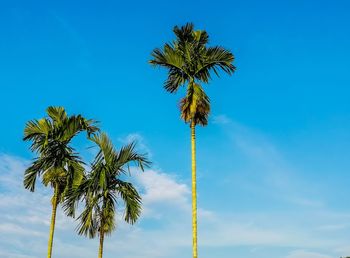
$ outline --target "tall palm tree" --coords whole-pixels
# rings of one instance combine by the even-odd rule
[[[224,48],[219,46],[209,47],[207,45],[209,37],[206,31],[202,30],[194,30],[194,24],[188,23],[181,27],[175,26],[173,30],[176,37],[174,41],[167,43],[161,48],[157,48],[153,50],[150,64],[157,67],[165,67],[168,71],[168,76],[165,82],[164,87],[169,93],[176,93],[181,86],[187,86],[187,91],[185,97],[181,99],[180,104],[181,117],[185,122],[190,124],[191,132],[192,182],[192,220],[193,242],[193,257],[197,258],[197,207],[196,184],[196,153],[195,128],[198,124],[204,126],[208,124],[208,117],[210,110],[210,103],[209,98],[204,91],[201,85],[206,84],[211,80],[211,72],[213,72],[218,76],[219,69],[231,75],[236,70],[233,65],[234,57],[232,53]]]
[[[78,234],[87,236],[93,239],[97,234],[99,237],[99,246],[98,257],[102,258],[103,252],[104,237],[111,234],[115,230],[116,208],[118,198],[121,198],[125,205],[124,220],[128,223],[132,224],[136,222],[141,212],[141,198],[137,191],[132,184],[122,180],[121,176],[128,173],[129,163],[134,163],[142,170],[150,163],[145,155],[138,154],[135,150],[135,143],[131,143],[123,147],[118,152],[114,147],[112,143],[105,133],[99,135],[94,135],[91,139],[99,147],[99,151],[94,160],[91,166],[91,171],[79,186],[68,195],[65,204],[65,209],[68,215],[73,216],[77,207],[78,201],[84,201],[85,206],[83,212],[78,216],[79,224],[77,228]]]
[[[32,120],[27,123],[24,130],[24,141],[32,141],[31,150],[37,154],[37,156],[30,166],[25,170],[24,177],[24,187],[33,192],[35,189],[36,179],[41,176],[42,182],[45,186],[51,186],[54,191],[52,199],[52,212],[50,230],[48,244],[48,252],[47,257],[51,258],[55,225],[57,206],[63,199],[68,190],[78,183],[82,179],[84,171],[80,157],[75,152],[71,145],[71,140],[79,133],[86,130],[89,136],[98,130],[93,120],[88,120],[79,115],[68,116],[63,107],[47,107],[47,113],[48,117],[43,118],[39,120]]]

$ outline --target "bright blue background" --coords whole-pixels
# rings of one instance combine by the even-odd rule
[[[300,189],[289,189],[300,193],[301,197],[308,195],[322,203],[322,211],[350,213],[348,198],[349,194],[350,166],[349,150],[350,146],[349,62],[350,58],[350,1],[132,1],[2,1],[0,5],[0,106],[1,113],[0,140],[0,152],[28,159],[32,157],[21,138],[25,122],[30,119],[43,117],[47,105],[62,105],[71,113],[79,113],[99,120],[103,129],[115,140],[132,133],[140,134],[151,151],[154,163],[163,170],[174,172],[189,184],[189,129],[180,119],[177,103],[184,91],[172,97],[161,88],[166,76],[165,71],[151,68],[148,63],[152,50],[173,38],[172,27],[192,20],[197,28],[208,30],[211,45],[223,45],[234,53],[237,70],[233,77],[222,75],[206,87],[212,102],[212,120],[208,127],[198,129],[198,163],[200,176],[199,193],[201,206],[224,214],[295,211],[302,217],[311,209],[277,199],[280,193],[266,185],[265,189],[258,191],[259,186],[264,189],[265,171],[271,169],[270,159],[274,159],[272,171],[288,170],[289,175],[300,183]],[[254,156],[247,156],[230,140],[243,126],[245,138],[263,153],[258,155],[266,166],[262,166]],[[215,249],[214,253],[220,253],[221,257],[255,256],[238,244]],[[293,251],[292,247],[271,244],[264,248],[261,254],[271,258],[285,256]],[[324,255],[350,255],[334,250],[316,251]],[[335,232],[338,239],[349,239],[350,231]],[[218,115],[226,121],[214,123]],[[250,186],[244,189],[242,181],[249,182]],[[310,250],[301,246],[295,249]]]

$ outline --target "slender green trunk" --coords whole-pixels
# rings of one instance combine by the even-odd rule
[[[195,130],[195,123],[193,120],[191,123],[191,144],[192,164],[192,227],[193,247],[193,258],[197,258],[198,257],[197,246],[197,203],[196,182],[196,151]]]
[[[54,233],[55,228],[56,214],[58,203],[58,186],[55,186],[54,191],[54,195],[52,199],[52,212],[50,230],[48,244],[48,251],[47,258],[51,258],[52,254],[53,241]]]
[[[103,249],[104,237],[104,233],[101,229],[100,234],[100,240],[99,247],[98,258],[102,258],[103,254]]]

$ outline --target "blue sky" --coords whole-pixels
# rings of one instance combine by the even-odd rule
[[[101,126],[118,146],[132,139],[138,139],[140,149],[148,152],[155,165],[143,174],[135,172],[134,180],[144,197],[144,215],[136,226],[130,227],[122,223],[113,236],[106,240],[105,258],[118,257],[123,258],[156,257],[171,258],[191,256],[190,193],[190,159],[189,128],[180,120],[177,103],[184,91],[172,96],[161,88],[166,75],[164,70],[150,68],[148,62],[152,50],[173,38],[172,27],[192,20],[198,28],[208,30],[212,45],[223,45],[235,54],[237,70],[232,77],[215,78],[206,88],[212,102],[212,112],[209,126],[198,129],[199,257],[326,258],[350,255],[350,206],[348,202],[350,174],[350,106],[349,101],[350,19],[348,15],[350,4],[346,1],[191,1],[136,1],[132,2],[102,1],[2,1],[0,5],[0,107],[3,116],[0,128],[0,233],[0,258],[33,258],[45,255],[50,209],[50,190],[39,187],[36,193],[30,195],[22,189],[22,174],[32,155],[21,139],[25,122],[31,119],[43,117],[47,105],[63,105],[69,113],[79,113],[101,121]],[[55,257],[96,257],[97,241],[75,236],[75,222],[59,214],[54,249]],[[89,157],[85,144],[77,141],[77,147]]]

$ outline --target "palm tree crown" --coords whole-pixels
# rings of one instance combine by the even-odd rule
[[[65,204],[65,209],[68,215],[73,217],[79,200],[84,201],[85,206],[83,212],[78,216],[79,223],[77,230],[79,234],[93,238],[98,234],[100,238],[100,242],[99,257],[102,257],[104,235],[110,235],[115,228],[116,205],[118,198],[121,198],[125,206],[124,219],[127,223],[133,224],[139,218],[141,211],[141,198],[137,191],[132,184],[121,180],[120,176],[128,173],[129,163],[134,163],[142,170],[150,164],[145,155],[138,154],[135,150],[135,143],[131,143],[123,147],[118,151],[114,147],[112,143],[106,134],[94,135],[91,139],[100,148],[91,166],[91,171],[77,188],[68,195]]]
[[[83,173],[82,162],[70,145],[72,138],[82,131],[87,131],[89,136],[99,130],[96,125],[94,120],[87,120],[80,115],[68,116],[63,107],[49,107],[47,110],[48,117],[37,120],[32,120],[27,123],[24,132],[24,141],[32,141],[31,150],[37,153],[38,157],[34,161],[30,167],[25,171],[24,182],[24,186],[31,191],[35,191],[35,185],[37,177],[42,176],[44,185],[52,184],[50,185],[59,187],[60,195],[66,187],[71,186],[75,178]]]
[[[173,30],[176,38],[173,42],[167,43],[161,48],[154,49],[152,53],[153,60],[150,60],[151,65],[164,67],[168,69],[168,76],[164,86],[168,92],[173,93],[177,91],[182,86],[187,84],[187,95],[180,101],[181,115],[185,122],[194,122],[195,124],[206,125],[208,121],[208,115],[210,111],[210,107],[209,98],[204,91],[201,84],[208,83],[211,79],[211,71],[219,76],[219,69],[231,75],[235,70],[235,66],[232,64],[234,57],[232,53],[224,48],[219,46],[211,47],[207,47],[209,37],[206,31],[202,30],[194,30],[194,24],[188,23],[181,27],[175,26]]]

